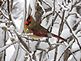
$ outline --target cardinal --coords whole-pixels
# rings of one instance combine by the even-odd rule
[[[29,32],[33,33],[34,36],[39,38],[39,37],[43,38],[41,37],[54,37],[65,41],[67,40],[59,36],[49,32],[49,31],[42,26],[35,20],[34,19],[33,17],[29,15],[27,19],[24,23],[24,32]]]

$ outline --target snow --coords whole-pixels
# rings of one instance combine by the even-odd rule
[[[72,33],[71,33],[69,28],[68,28],[67,24],[64,24],[62,34],[60,36],[66,39],[72,35],[73,34],[78,40],[81,45],[81,37],[77,37],[81,35],[81,32],[76,33],[78,34],[75,33],[79,30],[81,30],[81,21],[79,24],[76,30],[74,32],[72,29],[76,23],[77,22],[79,22],[81,18],[81,15],[80,17],[79,13],[75,12],[76,11],[75,8],[70,12],[69,12],[71,8],[75,1],[69,3],[67,2],[63,4],[61,4],[65,1],[63,0],[59,0],[58,2],[58,0],[54,3],[56,4],[55,9],[58,13],[59,10],[61,13],[59,14],[62,14],[62,9],[61,11],[60,8],[61,8],[66,11],[65,14],[64,18],[65,16],[66,18],[68,14],[70,15],[66,20],[72,31]],[[36,60],[39,61],[39,56],[40,58],[41,52],[42,52],[42,57],[41,55],[42,61],[48,60],[46,61],[53,61],[54,59],[55,53],[55,49],[52,50],[48,52],[49,44],[46,42],[40,41],[39,45],[38,46],[37,45],[38,42],[39,41],[35,41],[27,40],[30,41],[26,43],[28,44],[29,43],[29,45],[28,45],[30,49],[32,52],[31,54],[30,52],[31,58],[33,53],[35,50],[37,51],[36,52],[35,57],[36,55]],[[25,4],[24,0],[14,0],[14,4],[12,4],[16,6],[12,7],[15,9],[13,10],[12,11],[12,18],[13,22],[16,26],[16,30],[20,36],[23,31],[24,25],[24,16],[25,14],[24,5],[25,7],[24,2]],[[16,44],[14,46],[12,45],[6,49],[6,61],[10,61],[14,60],[12,61],[16,60],[14,59],[17,58],[17,61],[24,61],[24,59],[26,52],[20,47],[19,46],[18,56],[16,57],[17,52],[18,48],[18,46],[20,45]],[[79,49],[79,47],[76,40],[75,41],[73,44],[74,39],[72,40],[68,43],[65,42],[61,44],[57,43],[59,46],[58,45],[57,56],[56,61],[58,61],[59,58],[64,51],[70,46],[72,47],[68,49],[72,52],[73,52]],[[36,0],[27,0],[27,18],[31,11],[31,14],[34,18],[35,12],[35,10]],[[51,12],[52,14],[54,9],[53,4],[53,0],[42,0],[45,2],[52,8],[52,10],[48,12],[45,12],[44,9],[48,8],[48,6],[43,3],[43,5],[42,5],[38,2],[42,8],[43,9],[44,13],[42,17],[44,17],[50,14]],[[52,23],[52,19],[55,18],[54,16],[50,15],[49,17],[49,21],[46,17],[42,22],[41,24],[44,28],[48,29],[48,28],[51,24]],[[61,23],[60,18],[57,17],[56,22],[59,24],[56,24],[54,23],[51,33],[58,35],[59,25],[60,21]],[[57,39],[55,38],[49,38],[49,41],[52,47],[54,47],[56,42],[57,42]],[[81,52],[79,51],[75,53],[74,54],[75,58],[76,57],[77,61],[80,61],[81,57]],[[1,28],[0,28],[2,35],[1,33],[0,37],[3,37],[0,39],[0,45],[1,47],[2,45],[3,41],[1,41],[2,40],[4,39],[2,33],[3,35],[3,32]],[[73,55],[69,55],[71,56],[68,59],[68,61],[75,61],[75,59],[74,60]],[[7,46],[12,43],[9,38],[6,44],[7,44]],[[2,24],[0,24],[0,27],[5,27],[7,28],[4,23]],[[65,61],[62,59],[64,59],[63,55],[60,61]],[[42,49],[40,50],[37,50],[36,49],[36,45],[37,47],[37,48]],[[9,29],[13,31],[13,29],[10,29],[13,28],[13,26],[11,26],[11,28]],[[76,14],[78,18],[77,17],[76,19],[74,14]],[[81,4],[81,3],[78,3],[76,6]],[[9,37],[11,38],[11,36],[9,33]],[[41,51],[41,50],[46,50],[43,52]],[[27,56],[28,58],[29,60],[29,55]],[[17,36],[14,36],[15,40],[16,39],[15,37]],[[32,61],[34,61],[33,58]],[[54,45],[52,45],[53,43]],[[0,50],[1,52],[1,48]],[[30,10],[31,9],[33,10]]]
[[[15,49],[13,45],[12,45],[6,49],[6,59],[4,60],[9,61],[10,61],[11,57],[12,57],[15,50]],[[6,44],[8,44],[13,43],[9,40],[11,39],[9,39]]]

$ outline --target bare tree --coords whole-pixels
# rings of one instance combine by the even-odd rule
[[[0,0],[0,31],[1,35],[0,42],[0,61],[5,61],[9,61],[9,60],[7,60],[7,55],[6,51],[12,44],[14,47],[15,52],[14,50],[12,57],[11,55],[10,61],[72,61],[80,61],[81,59],[81,52],[80,54],[81,47],[80,42],[81,44],[80,38],[81,40],[81,15],[80,11],[81,7],[81,1],[79,0],[60,0],[62,1],[56,0],[24,0],[23,1],[17,0]],[[65,41],[63,41],[59,39],[55,38],[51,38],[47,37],[46,39],[34,39],[27,34],[31,34],[29,33],[25,33],[23,32],[24,28],[24,22],[28,17],[30,14],[37,22],[38,23],[44,27],[51,33],[57,34],[57,35],[62,37],[67,40]],[[11,43],[10,44],[6,44],[10,39]]]

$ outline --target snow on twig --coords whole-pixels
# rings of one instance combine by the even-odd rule
[[[1,48],[0,47],[0,52],[4,51],[6,49],[12,45],[16,43],[18,43],[18,41],[16,41],[12,42],[12,43]]]

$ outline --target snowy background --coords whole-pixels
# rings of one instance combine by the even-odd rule
[[[81,11],[81,1],[79,0],[0,0],[3,1],[3,2],[0,8],[0,35],[0,61],[81,61],[81,43]],[[38,14],[42,17],[38,18],[42,20],[41,21],[40,25],[47,29],[52,33],[62,37],[65,39],[67,39],[67,41],[64,41],[61,43],[62,40],[60,40],[54,37],[45,39],[41,39],[37,41],[38,40],[34,40],[23,33],[22,34],[24,27],[24,20],[28,17],[29,13],[34,19],[38,19],[35,17],[39,17],[35,14],[40,12],[40,14]],[[39,7],[39,10],[36,9]],[[38,2],[39,6],[37,4]],[[28,51],[30,50],[31,52]]]

